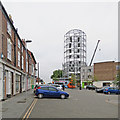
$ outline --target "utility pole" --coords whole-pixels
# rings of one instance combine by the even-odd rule
[[[39,83],[39,61],[38,63],[38,85]]]

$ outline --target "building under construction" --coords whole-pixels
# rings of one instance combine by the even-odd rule
[[[80,81],[80,76],[81,68],[82,66],[86,66],[86,35],[82,30],[74,29],[72,30],[71,30],[64,35],[64,63],[63,67],[64,73],[64,78],[70,78],[73,73],[78,81],[79,79]]]

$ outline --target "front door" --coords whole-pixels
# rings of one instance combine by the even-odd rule
[[[13,71],[11,74],[12,84],[11,89],[12,87],[11,92],[12,96],[14,93],[14,84],[13,75]]]

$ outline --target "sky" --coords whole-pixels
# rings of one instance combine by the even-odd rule
[[[64,2],[57,1],[59,2],[51,1],[52,2],[45,1],[45,2],[37,0],[30,2],[31,1],[23,2],[14,2],[16,1],[8,2],[7,0],[2,2],[8,14],[11,14],[14,24],[15,28],[18,28],[18,34],[20,35],[21,39],[25,39],[25,40],[29,39],[33,41],[27,45],[28,49],[32,51],[35,57],[37,62],[39,62],[40,66],[40,76],[45,82],[49,82],[51,81],[50,76],[52,75],[53,71],[58,69],[62,69],[62,64],[64,60],[64,36],[68,31],[73,29],[77,29],[81,30],[85,32],[87,36],[87,64],[89,65],[92,56],[98,40],[100,40],[100,43],[97,50],[93,63],[99,62],[110,61],[118,61],[118,7],[118,3],[116,2],[77,2],[79,1],[74,2],[71,0],[71,2],[66,0]]]

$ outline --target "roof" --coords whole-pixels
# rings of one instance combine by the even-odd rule
[[[16,29],[13,24],[6,11],[2,3],[1,2],[0,0],[0,8],[7,19],[12,27],[18,38],[24,47],[25,48],[24,44],[23,44],[21,39]]]
[[[114,63],[116,61],[106,61],[104,62],[98,62],[93,64],[95,64],[106,63]]]
[[[36,65],[36,63],[37,63],[33,54],[30,50],[27,50],[28,52],[32,57]]]

